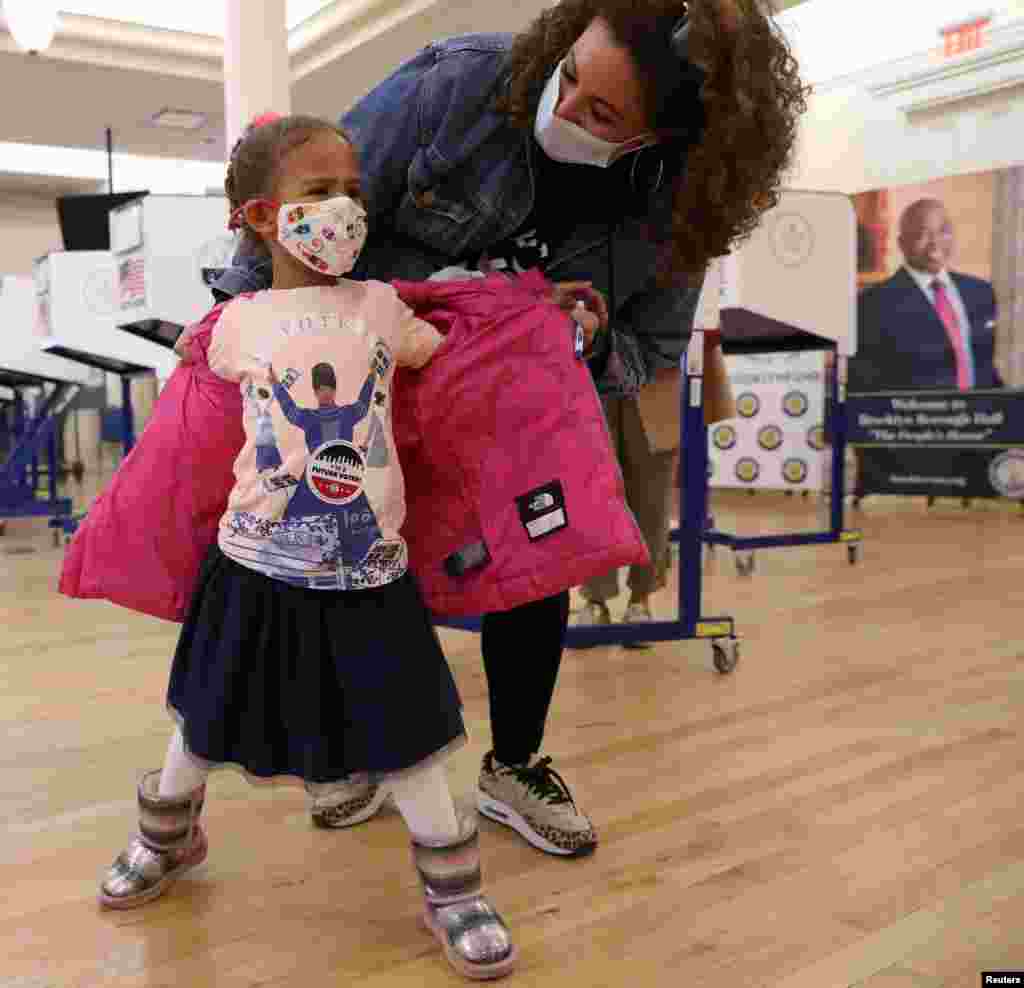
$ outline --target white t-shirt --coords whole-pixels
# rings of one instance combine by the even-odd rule
[[[422,368],[443,340],[435,328],[416,318],[389,284],[344,281],[335,286],[266,291],[238,298],[225,307],[212,335],[208,362],[215,373],[239,384],[243,398],[270,393],[244,421],[246,441],[234,467],[236,481],[218,531],[221,551],[239,563],[294,585],[327,589],[359,589],[383,585],[404,575],[408,552],[399,533],[405,517],[404,485],[392,434],[391,393],[395,365]]]

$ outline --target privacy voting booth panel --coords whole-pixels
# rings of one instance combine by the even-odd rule
[[[710,466],[713,486],[755,489],[817,490],[824,488],[831,466],[828,444],[826,360],[823,351],[834,343],[836,352],[845,358],[856,351],[856,221],[851,201],[841,194],[783,190],[778,205],[766,213],[754,234],[716,267],[723,347],[739,415],[710,429]],[[844,367],[840,366],[840,381],[845,379]]]
[[[121,329],[165,347],[171,347],[184,327],[198,321],[213,305],[209,284],[214,274],[230,263],[236,240],[227,230],[229,206],[224,196],[148,195],[112,209],[109,214],[110,245],[116,259],[116,322]]]
[[[35,332],[36,312],[36,293],[33,278],[25,276],[3,276],[0,280],[0,370],[35,376],[50,382],[74,383],[86,386],[92,383],[93,372],[89,367],[40,350],[39,340]]]
[[[57,197],[56,205],[65,251],[110,250],[109,223],[108,217],[111,210],[146,195],[146,190],[120,193],[75,195]]]
[[[784,190],[776,207],[766,212],[757,230],[724,262],[721,313],[723,336],[734,340],[733,352],[742,352],[744,338],[759,337],[761,350],[772,337],[783,341],[797,330],[835,341],[839,355],[850,356],[856,352],[856,219],[849,197],[836,193]],[[781,350],[799,347],[798,341],[781,342]]]
[[[171,350],[131,336],[117,329],[115,318],[115,258],[110,251],[53,252],[36,261],[34,273],[36,297],[36,333],[41,347],[49,353],[116,374],[134,374],[153,369],[161,380],[169,377],[178,360]]]

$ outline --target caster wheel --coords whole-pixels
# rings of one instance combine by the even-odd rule
[[[733,672],[739,660],[739,642],[733,638],[712,642],[713,662],[716,670],[723,675]]]
[[[745,553],[736,552],[735,555],[735,564],[738,575],[745,577],[749,577],[753,574],[755,566],[755,557],[753,552]]]
[[[858,562],[859,556],[859,546],[856,544],[851,544],[847,546],[847,554],[849,565],[854,565]]]
[[[934,506],[936,499],[934,495],[927,495],[927,507],[930,508]]]
[[[77,461],[71,465],[71,472],[72,476],[77,483],[81,483],[84,477],[85,471],[84,463]]]

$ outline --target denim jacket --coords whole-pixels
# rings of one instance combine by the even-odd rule
[[[516,232],[529,215],[534,201],[533,139],[493,109],[495,97],[508,76],[504,70],[512,36],[505,34],[473,34],[433,43],[396,70],[343,116],[341,123],[360,153],[370,235],[353,276],[359,278],[420,280],[463,257],[484,250]],[[601,393],[635,395],[659,369],[677,366],[691,332],[700,285],[663,289],[655,283],[656,244],[649,239],[649,226],[633,216],[622,216],[617,224],[581,223],[554,253],[544,273],[553,281],[588,280],[614,304],[608,332],[599,335],[591,365]],[[220,298],[268,286],[269,266],[265,259],[240,254],[214,287]],[[650,223],[665,219],[671,206],[666,189],[651,199]]]

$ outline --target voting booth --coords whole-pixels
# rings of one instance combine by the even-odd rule
[[[755,233],[718,267],[711,277],[719,277],[720,317],[727,363],[738,412],[736,419],[716,425],[710,432],[710,465],[714,487],[803,491],[828,489],[831,461],[827,439],[827,369],[833,357],[838,361],[841,383],[845,385],[846,358],[856,353],[856,221],[849,198],[840,194],[784,190],[776,207],[767,212]],[[795,333],[808,333],[834,344],[834,348],[821,349],[793,343]]]
[[[172,349],[131,335],[117,328],[115,320],[115,258],[111,251],[72,251],[51,253],[39,259],[35,266],[36,312],[36,331],[40,346],[49,353],[117,375],[120,379],[122,393],[121,438],[125,454],[134,446],[135,430],[131,396],[131,382],[136,377],[155,374],[160,384],[168,379],[179,361]]]
[[[172,347],[183,328],[199,320],[212,306],[209,282],[230,262],[235,246],[235,238],[226,230],[230,211],[224,196],[148,195],[114,208],[109,212],[109,237],[115,265],[115,321],[119,328],[160,346]]]
[[[33,278],[5,276],[0,281],[0,385],[7,396],[0,421],[2,456],[0,460],[0,518],[25,517],[48,517],[57,521],[70,516],[71,500],[58,494],[59,466],[57,428],[62,415],[81,387],[91,382],[92,372],[89,367],[42,351],[34,331],[36,319],[36,293]],[[43,492],[40,485],[43,478],[48,480],[47,491]]]
[[[164,381],[176,366],[176,358],[172,352],[153,343],[132,337],[117,329],[115,319],[115,258],[110,251],[51,252],[36,261],[34,272],[36,295],[36,331],[40,346],[49,353],[123,376],[153,371]]]
[[[84,365],[42,350],[35,330],[36,318],[36,298],[35,283],[31,277],[5,275],[0,280],[0,368],[36,376],[42,381],[71,383],[85,386],[96,385],[95,371]]]

